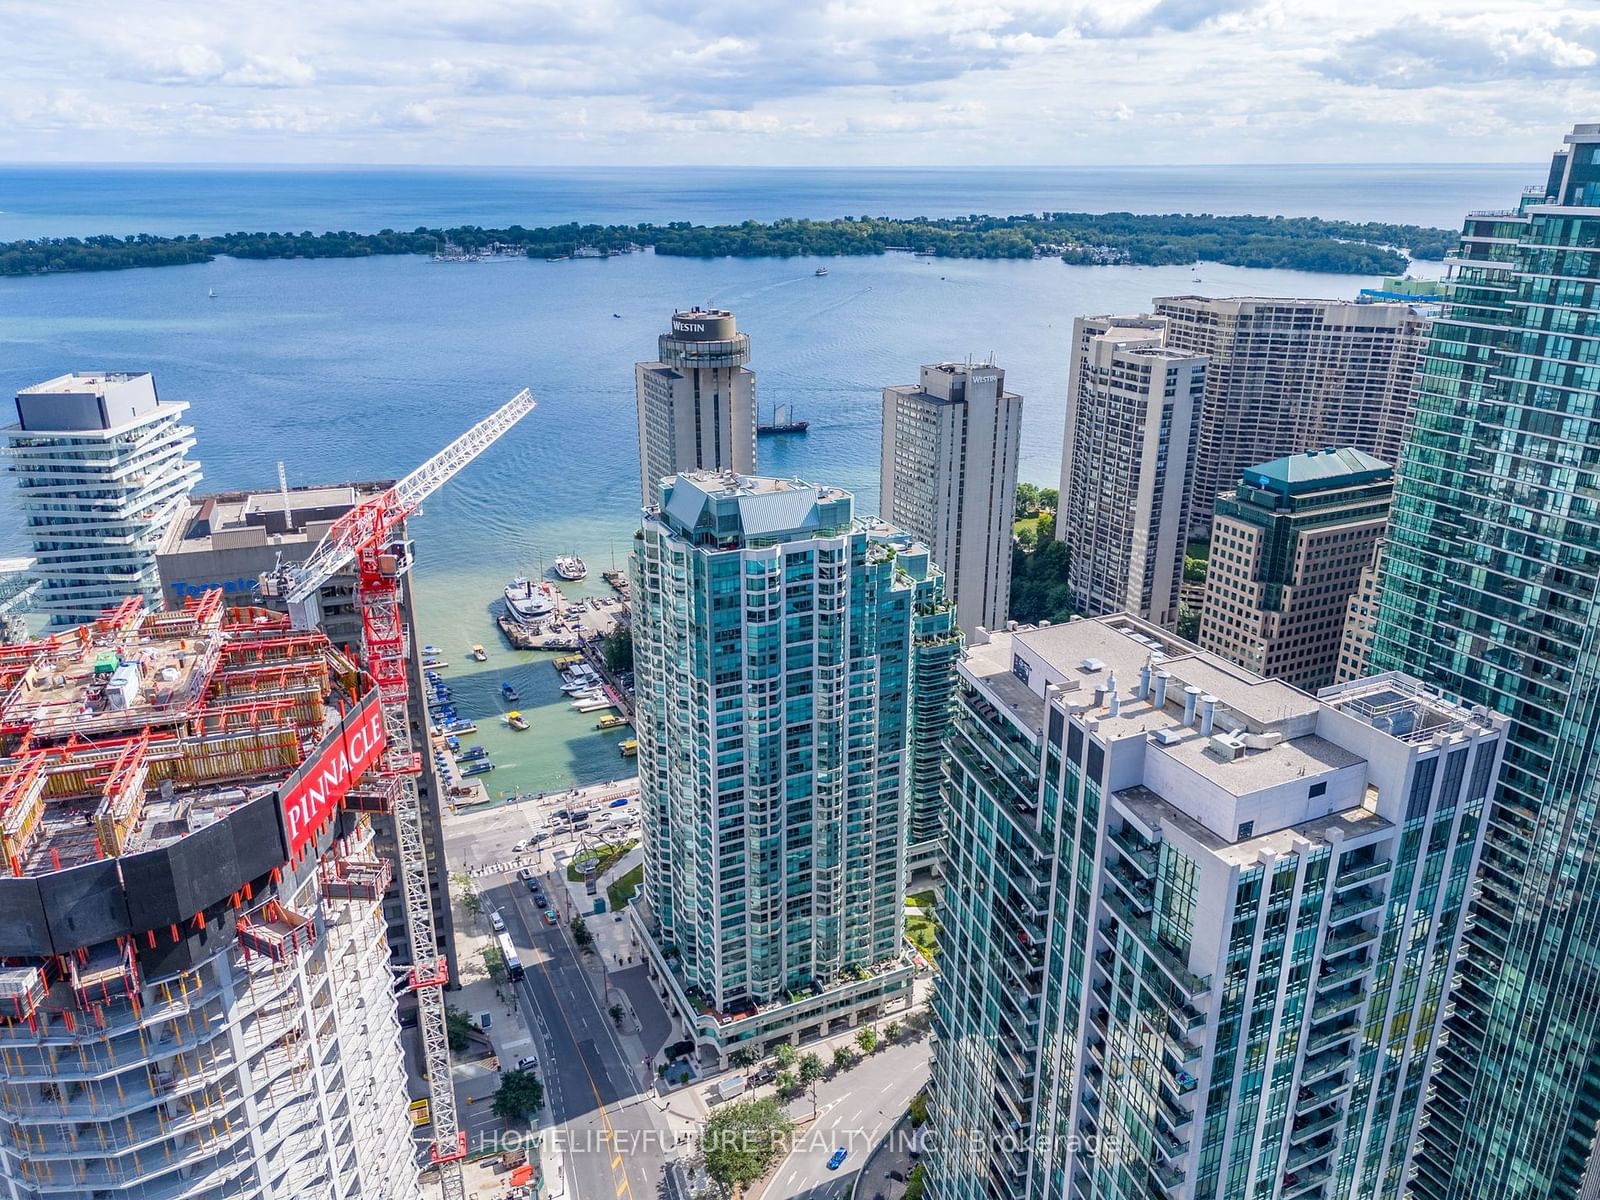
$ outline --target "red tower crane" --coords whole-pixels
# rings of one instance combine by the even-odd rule
[[[530,391],[526,389],[383,493],[359,503],[336,521],[310,556],[301,564],[283,564],[261,579],[262,593],[286,600],[295,629],[314,629],[320,616],[319,591],[333,577],[356,565],[358,602],[362,613],[364,665],[379,693],[388,744],[377,771],[396,832],[401,882],[412,963],[408,984],[418,997],[420,1029],[429,1086],[434,1140],[431,1158],[440,1171],[444,1200],[462,1200],[465,1191],[460,1165],[466,1154],[466,1133],[460,1129],[455,1103],[443,991],[449,980],[448,962],[437,946],[417,778],[421,771],[422,755],[412,748],[407,663],[411,635],[399,608],[399,579],[411,568],[411,546],[402,533],[402,524],[422,502],[536,407]]]

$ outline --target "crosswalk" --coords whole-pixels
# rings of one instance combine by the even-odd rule
[[[515,871],[525,867],[532,867],[535,863],[537,858],[530,856],[524,856],[496,863],[474,866],[469,869],[469,874],[473,877],[481,877]]]

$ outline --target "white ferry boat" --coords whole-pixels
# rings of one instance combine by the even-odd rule
[[[585,562],[578,555],[566,555],[555,558],[554,569],[560,578],[567,581],[579,581],[585,578],[588,572]]]

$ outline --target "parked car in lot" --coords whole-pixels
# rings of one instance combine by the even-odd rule
[[[532,1071],[538,1068],[538,1059],[534,1056],[529,1055],[521,1057],[517,1060],[516,1070],[521,1071]]]

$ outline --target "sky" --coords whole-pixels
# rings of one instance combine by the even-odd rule
[[[1541,159],[1575,121],[1600,121],[1600,4],[1592,0],[556,0],[164,0],[0,0],[0,161],[557,165],[685,164],[750,165],[1064,165],[1321,162],[1527,162]]]

